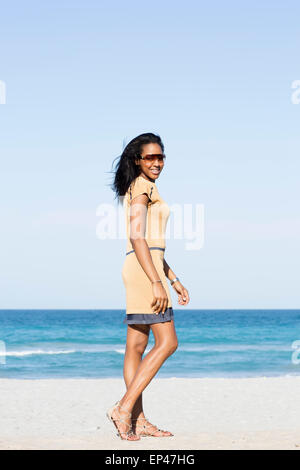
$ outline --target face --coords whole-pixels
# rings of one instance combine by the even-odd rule
[[[156,180],[159,176],[164,166],[164,161],[160,162],[156,159],[150,163],[142,159],[140,159],[135,162],[140,166],[142,176],[143,175],[147,179]],[[142,150],[140,155],[143,157],[147,155],[156,154],[164,155],[163,154],[162,150],[159,144],[153,143],[143,145]]]

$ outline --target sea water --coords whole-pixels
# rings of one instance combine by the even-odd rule
[[[300,310],[190,310],[182,308],[174,311],[175,328],[178,340],[178,348],[163,364],[156,376],[161,378],[170,377],[242,377],[300,375],[300,321]],[[36,379],[45,378],[122,378],[126,341],[127,325],[123,323],[126,310],[0,310],[0,378]],[[153,334],[150,329],[148,345],[143,357],[150,351],[154,344]]]

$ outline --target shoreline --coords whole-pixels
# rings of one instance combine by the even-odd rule
[[[179,376],[155,377],[154,380],[212,380],[231,380],[264,379],[285,378],[289,378],[300,377],[300,369],[298,373],[293,374],[287,373],[288,374],[265,375],[243,375],[223,376],[219,375],[215,376],[212,375],[208,376]],[[51,380],[55,381],[62,380],[89,380],[123,380],[123,378],[119,376],[99,377],[81,377],[77,376],[73,377],[38,377],[34,378],[20,377],[0,377],[0,381],[8,380],[23,381],[36,381]]]
[[[106,416],[106,410],[122,397],[126,390],[124,380],[120,378],[88,379],[20,379],[0,378],[0,391],[2,399],[0,405],[0,449],[192,449],[300,449],[300,398],[299,394],[300,376],[288,376],[229,378],[154,378],[143,392],[143,400],[145,416],[160,428],[174,432],[174,437],[142,437],[139,441],[131,442],[123,440],[116,436],[116,429]]]

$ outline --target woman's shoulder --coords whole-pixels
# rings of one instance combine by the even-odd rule
[[[135,196],[139,194],[144,193],[148,194],[149,197],[152,203],[159,199],[159,194],[155,182],[148,180],[142,176],[137,176],[131,183],[128,189],[129,195],[129,197],[133,198]]]

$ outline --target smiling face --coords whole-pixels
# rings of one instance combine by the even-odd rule
[[[148,162],[142,159],[136,160],[136,164],[140,166],[141,174],[144,177],[149,180],[155,181],[159,176],[164,166],[164,161],[159,162],[157,158],[152,162]],[[163,155],[162,149],[159,144],[154,143],[150,143],[142,146],[141,156],[143,157],[147,155],[157,154]]]

